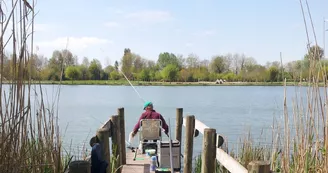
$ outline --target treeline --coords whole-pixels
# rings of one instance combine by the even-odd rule
[[[123,74],[131,80],[148,81],[177,81],[184,82],[207,81],[214,81],[218,79],[229,81],[258,82],[274,82],[281,81],[285,78],[290,81],[305,79],[309,76],[309,72],[310,62],[309,57],[313,57],[326,65],[327,61],[323,59],[323,50],[318,46],[312,46],[309,52],[302,59],[284,64],[279,61],[269,62],[264,65],[259,65],[254,58],[246,56],[242,54],[230,54],[213,56],[212,60],[201,60],[196,54],[191,54],[186,57],[167,52],[160,53],[157,61],[149,60],[145,59],[134,53],[130,49],[126,48],[120,62],[116,61],[114,64],[103,67],[99,60],[95,59],[91,59],[84,57],[82,63],[79,64],[76,56],[68,50],[55,50],[50,59],[42,56],[33,55],[28,62],[27,67],[24,73],[25,78],[30,77],[34,80],[93,80],[118,80],[124,78]],[[3,62],[4,70],[1,75],[5,79],[10,80],[16,78],[18,74],[16,68],[20,62],[13,62],[12,54],[10,58],[6,57]],[[315,56],[313,52],[319,52]],[[320,51],[313,51],[316,49]]]

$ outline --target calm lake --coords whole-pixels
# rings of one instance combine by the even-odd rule
[[[210,127],[216,128],[217,132],[228,138],[228,143],[229,147],[236,147],[239,142],[239,138],[246,135],[249,129],[257,140],[263,131],[266,134],[260,139],[262,145],[269,144],[271,140],[271,128],[274,116],[280,121],[283,127],[283,105],[284,87],[278,86],[188,86],[182,87],[178,86],[174,87],[160,86],[135,86],[140,94],[145,100],[153,101],[155,110],[161,113],[166,118],[167,124],[170,119],[172,135],[174,138],[176,109],[181,106],[184,110],[184,116],[188,114],[193,115],[198,119]],[[84,142],[90,151],[89,140],[95,133],[98,127],[112,115],[116,114],[118,107],[125,107],[126,131],[126,139],[143,111],[143,103],[132,87],[126,86],[66,85],[62,85],[61,90],[59,104],[59,121],[64,141],[64,145],[67,149],[71,144],[73,150],[79,150]],[[51,105],[53,95],[58,86],[56,85],[44,85],[43,87],[47,94],[48,101]],[[296,91],[296,87],[287,87],[287,95],[289,107],[293,106],[291,100],[295,95]],[[197,153],[201,150],[202,137],[201,135],[195,139],[194,147]]]

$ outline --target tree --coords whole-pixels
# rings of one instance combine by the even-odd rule
[[[112,80],[116,80],[120,79],[120,73],[119,75],[118,71],[112,71],[110,74],[110,79]]]
[[[83,65],[88,68],[90,64],[89,59],[86,57],[84,57],[82,62],[82,66]]]
[[[136,74],[137,73],[141,72],[144,67],[145,69],[146,64],[145,66],[145,60],[140,56],[136,54],[132,54],[133,60],[133,70]]]
[[[81,72],[81,79],[84,80],[88,80],[90,78],[90,74],[88,70],[88,67],[84,65],[79,65],[81,66],[78,66]]]
[[[191,77],[191,73],[187,70],[185,69],[181,69],[180,74],[181,75],[179,75],[181,80],[185,82],[187,82],[190,77]]]
[[[304,58],[304,59],[311,60],[309,59],[320,60],[324,58],[323,56],[324,52],[324,51],[320,46],[316,45],[312,46],[311,46]]]
[[[197,55],[193,54],[189,54],[189,55],[186,60],[187,69],[188,68],[194,68],[199,67],[199,57]]]
[[[76,66],[68,66],[65,71],[65,73],[66,77],[67,77],[72,80],[72,84],[73,82],[73,80],[79,80],[77,79],[81,78],[81,73],[80,69]]]
[[[118,61],[116,60],[114,64],[115,70],[118,71],[119,65]]]
[[[217,57],[213,57],[210,64],[211,71],[217,73],[222,73],[226,71],[227,70],[224,57],[222,56],[215,56]]]
[[[143,81],[149,81],[150,79],[150,75],[149,70],[145,69],[144,69],[140,72],[139,77],[139,79]]]
[[[89,68],[88,69],[90,76],[92,80],[100,80],[101,78],[101,73],[102,69],[101,64],[99,61],[100,60],[94,59],[93,59],[90,64]]]
[[[271,82],[273,82],[277,81],[279,72],[278,68],[275,66],[271,66],[269,69],[269,78]]]
[[[124,76],[128,76],[126,77],[130,79],[132,78],[132,73],[133,59],[131,51],[129,48],[125,48],[127,49],[124,49],[124,54],[121,60],[121,65],[122,63],[121,71],[126,75]]]
[[[173,53],[163,52],[165,53],[160,53],[159,56],[157,63],[158,64],[160,69],[164,69],[167,65],[171,64],[177,66],[175,67],[180,67],[180,64],[178,59]]]
[[[168,64],[162,71],[162,76],[164,80],[171,82],[177,79],[179,70],[177,66],[173,64]]]

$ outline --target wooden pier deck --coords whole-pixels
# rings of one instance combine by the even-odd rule
[[[126,163],[122,168],[122,172],[120,173],[154,173],[154,171],[150,171],[150,158],[149,158],[144,154],[137,154],[136,159],[137,160],[133,161],[134,155],[135,153],[130,150],[126,152]],[[177,171],[176,173],[178,173]]]

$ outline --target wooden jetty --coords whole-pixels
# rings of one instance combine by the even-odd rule
[[[224,138],[216,132],[216,129],[207,126],[199,120],[195,119],[195,115],[189,115],[183,117],[183,108],[176,108],[176,126],[174,139],[182,142],[182,127],[185,127],[184,152],[182,161],[181,157],[179,158],[183,166],[183,170],[181,169],[184,173],[192,173],[193,141],[195,137],[199,136],[200,132],[203,136],[202,160],[201,171],[203,173],[215,173],[215,167],[217,161],[231,173],[244,173],[248,172],[257,173],[270,173],[270,162],[266,161],[253,161],[248,164],[247,169],[224,151],[221,147],[224,142]],[[117,115],[114,115],[97,130],[96,135],[100,141],[100,144],[103,152],[102,155],[103,159],[107,161],[109,165],[106,170],[106,173],[150,173],[150,159],[144,154],[137,154],[135,161],[134,153],[130,149],[126,149],[125,126],[124,108],[118,108]],[[74,161],[69,166],[70,173],[74,173],[81,172],[90,173],[90,164],[86,163],[88,161]],[[109,138],[111,138],[112,148],[113,152],[110,152],[109,142]],[[112,154],[114,159],[110,159]],[[113,169],[111,165],[115,165]]]

